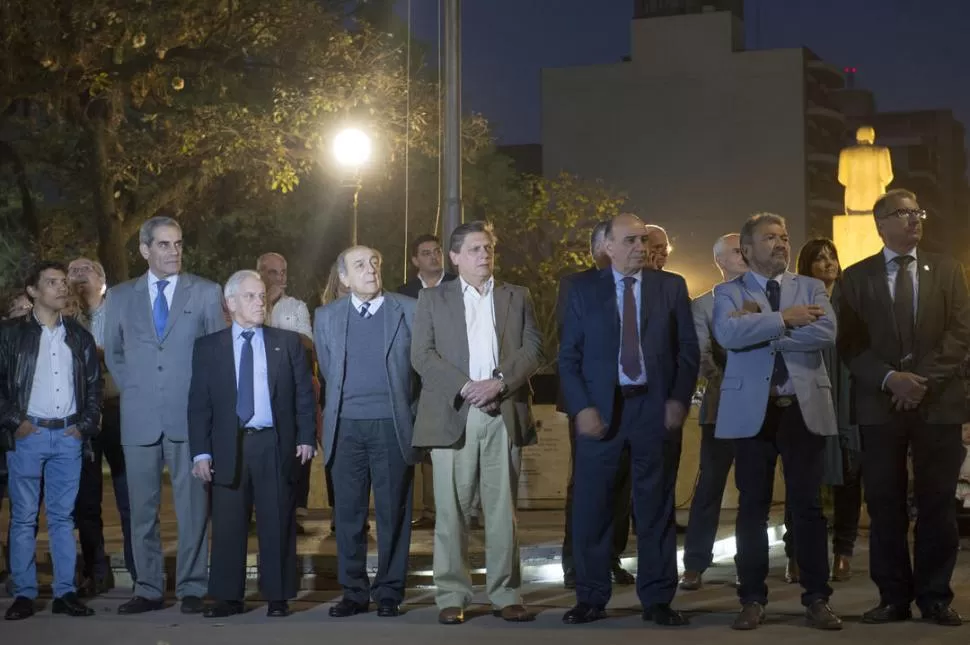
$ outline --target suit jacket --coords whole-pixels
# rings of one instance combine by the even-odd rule
[[[560,340],[563,335],[563,326],[565,317],[569,304],[569,294],[573,284],[579,281],[592,278],[599,275],[599,269],[594,266],[583,271],[570,274],[564,276],[560,279],[558,291],[556,312],[558,333]],[[564,392],[560,381],[557,396],[556,410],[561,413],[566,411]]]
[[[781,278],[780,311],[796,305],[820,305],[826,314],[812,324],[788,330],[780,312],[772,312],[766,293],[750,271],[735,279],[714,287],[714,337],[727,351],[727,361],[722,382],[715,434],[719,438],[748,438],[759,434],[766,413],[776,352],[781,352],[790,375],[805,423],[811,433],[826,436],[838,434],[831,391],[832,385],[825,368],[823,350],[833,347],[836,341],[836,317],[822,282],[816,279],[787,272]],[[745,302],[756,304],[760,311],[739,316],[730,315],[742,309]]]
[[[559,353],[560,383],[564,393],[567,414],[574,417],[584,409],[595,406],[605,424],[611,425],[616,389],[619,385],[618,370],[621,335],[615,283],[612,269],[608,267],[589,279],[574,283],[569,295],[569,305],[565,315]],[[692,319],[686,281],[676,273],[644,269],[641,282],[640,340],[648,381],[648,392],[653,404],[662,407],[667,400],[676,400],[689,409],[697,378],[699,359],[698,342]]]
[[[463,439],[470,405],[460,396],[460,390],[469,380],[469,351],[462,284],[459,279],[434,288],[421,290],[415,316],[411,360],[422,381],[413,443],[415,447],[438,448],[453,447]],[[508,391],[500,404],[501,415],[511,440],[515,446],[531,445],[537,441],[535,422],[531,408],[532,392],[529,380],[542,362],[542,339],[535,322],[534,310],[528,289],[495,280],[493,290],[493,303],[499,354],[497,368],[502,374]]]
[[[711,290],[695,298],[691,304],[692,315],[700,350],[700,367],[699,374],[707,381],[699,415],[700,424],[711,425],[716,423],[723,372],[726,362],[726,351],[712,338],[714,302],[714,291]]]
[[[416,276],[397,288],[397,293],[416,299],[418,298],[420,292],[425,288],[422,283],[420,277]],[[458,277],[456,275],[445,271],[438,286],[454,280]]]
[[[242,462],[242,441],[236,409],[237,397],[237,378],[231,327],[197,339],[194,344],[191,382],[188,407],[189,440],[191,455],[208,454],[212,456],[214,484],[238,485]],[[299,474],[295,454],[297,445],[314,446],[316,408],[309,364],[299,333],[263,326],[268,383],[274,428],[277,439],[280,477],[296,482]]]
[[[114,287],[107,292],[104,354],[107,365],[120,391],[122,443],[126,445],[152,445],[164,436],[173,441],[186,441],[188,437],[187,408],[194,343],[197,338],[227,328],[222,306],[222,291],[218,284],[187,273],[180,273],[171,304],[167,324],[160,341],[155,332],[147,274]]]
[[[841,282],[839,317],[840,332],[839,350],[852,375],[854,422],[865,425],[886,424],[894,414],[890,395],[881,388],[889,370],[910,371],[928,378],[928,392],[917,410],[929,424],[962,424],[966,419],[965,394],[960,369],[970,347],[970,310],[963,267],[951,258],[920,250],[917,254],[919,283],[913,356],[913,364],[903,368],[899,363],[899,339],[892,306],[883,251],[846,269]]]
[[[412,448],[415,406],[417,398],[417,385],[410,359],[415,311],[415,300],[406,296],[385,292],[382,307],[384,314],[384,331],[383,338],[386,381],[389,388],[394,425],[399,446],[406,463],[413,464],[420,460],[420,454]],[[345,368],[348,360],[354,360],[347,353],[347,329],[349,317],[358,314],[352,309],[350,296],[345,296],[317,309],[314,318],[314,340],[321,377],[325,384],[323,423],[323,443],[327,464],[333,457],[343,391]]]

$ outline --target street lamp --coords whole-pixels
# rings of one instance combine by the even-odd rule
[[[369,159],[371,155],[372,145],[370,137],[361,130],[354,128],[347,128],[338,133],[334,140],[333,148],[335,158],[339,164],[352,170],[354,179],[353,215],[352,226],[352,245],[357,245],[358,239],[358,211],[359,195],[362,185],[360,169]]]

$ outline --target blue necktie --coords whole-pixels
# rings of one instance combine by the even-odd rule
[[[774,388],[780,387],[786,383],[789,379],[789,374],[781,352],[776,350],[773,370],[770,385]],[[766,287],[767,295],[772,311],[776,312],[780,310],[780,285],[778,281],[774,280],[769,280]]]
[[[237,403],[236,410],[240,425],[244,427],[252,418],[255,412],[254,393],[254,359],[252,343],[252,338],[255,332],[251,330],[244,330],[242,334],[244,341],[241,352],[237,390]]]
[[[370,318],[373,314],[369,313],[370,302],[365,302],[361,304],[359,311],[360,316],[365,319]]]
[[[169,312],[169,307],[164,292],[165,289],[169,283],[167,280],[160,280],[156,282],[157,288],[157,295],[153,305],[153,319],[157,337],[161,339],[167,324]]]

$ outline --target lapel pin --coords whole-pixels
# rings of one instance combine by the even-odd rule
[[[928,272],[930,269],[929,265],[924,265],[923,268],[923,270]]]
[[[280,347],[274,347],[274,351],[280,351]]]

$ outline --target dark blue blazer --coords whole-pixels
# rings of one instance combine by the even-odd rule
[[[604,423],[611,424],[615,393],[618,383],[618,361],[621,336],[614,278],[610,267],[593,277],[575,281],[569,290],[567,308],[563,315],[559,359],[560,381],[567,415],[575,417],[582,409],[596,407]],[[675,273],[644,269],[641,284],[641,311],[640,338],[651,398],[661,406],[668,400],[677,400],[689,409],[699,369],[699,346],[693,322],[687,285],[683,277]]]

